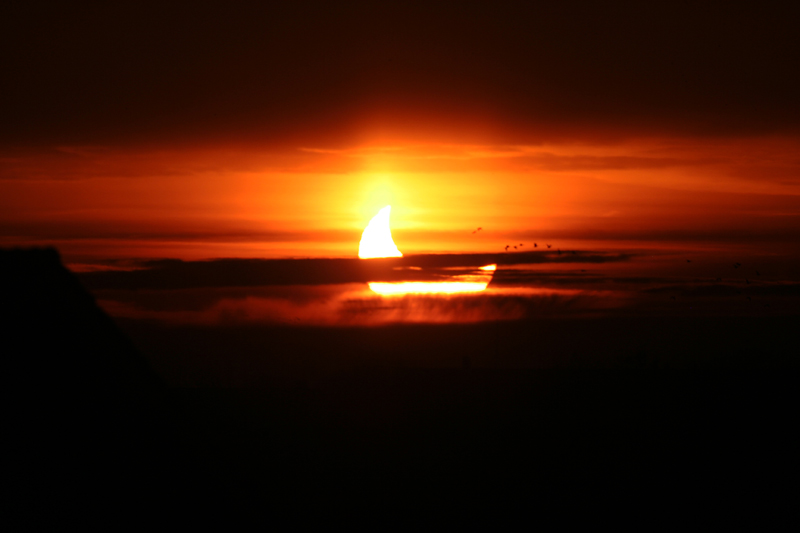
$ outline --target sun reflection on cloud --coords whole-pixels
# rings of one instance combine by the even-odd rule
[[[384,296],[414,294],[433,294],[437,293],[450,294],[456,293],[479,292],[486,289],[488,283],[468,282],[405,282],[393,283],[371,282],[369,286],[371,290]]]
[[[486,290],[498,265],[493,264],[479,268],[482,272],[478,274],[453,276],[451,281],[427,282],[369,282],[368,284],[371,290],[383,296],[394,296],[412,294],[451,294],[480,292]]]

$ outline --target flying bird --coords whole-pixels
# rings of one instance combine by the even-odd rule
[[[535,248],[539,246],[538,245],[537,243],[534,243],[534,246]]]
[[[518,249],[517,248],[516,244],[515,246],[513,246],[514,249]]]
[[[477,232],[482,230],[482,227],[478,227],[476,230],[472,231],[472,234],[478,233]]]
[[[509,251],[508,250],[510,246],[508,245],[505,246],[505,251]]]
[[[690,262],[692,261],[687,259],[686,262],[688,263],[692,263]]]
[[[735,263],[733,264],[735,265],[733,265],[735,269],[738,269],[741,265],[741,263],[737,263],[739,262]]]
[[[552,245],[548,244],[546,244],[547,248],[550,249]]]

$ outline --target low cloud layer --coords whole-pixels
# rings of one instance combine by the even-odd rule
[[[505,257],[486,292],[456,295],[413,295],[384,297],[370,291],[365,281],[378,279],[399,280],[416,279],[421,269],[428,278],[438,280],[470,270],[487,259],[483,256],[422,256],[380,261],[372,268],[363,268],[365,261],[254,261],[236,260],[201,262],[161,261],[138,265],[139,270],[80,273],[79,278],[93,290],[101,306],[115,317],[168,323],[213,326],[267,324],[329,326],[374,326],[397,323],[472,323],[543,318],[585,318],[639,316],[697,317],[734,316],[783,316],[797,313],[800,279],[786,275],[762,258],[744,265],[728,263],[724,258],[694,257],[695,264],[673,254],[653,255],[592,254],[563,256],[531,253]],[[398,267],[398,261],[425,266],[416,268]]]
[[[225,287],[254,287],[276,285],[317,285],[374,281],[434,281],[490,264],[500,265],[578,263],[596,264],[628,261],[632,254],[612,254],[596,252],[563,253],[556,251],[506,254],[411,255],[400,258],[366,260],[354,259],[286,259],[282,260],[226,259],[203,261],[162,260],[131,263],[128,270],[111,269],[106,271],[83,272],[78,275],[89,289],[125,289],[129,290],[214,288]]]

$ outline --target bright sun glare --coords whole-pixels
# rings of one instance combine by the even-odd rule
[[[370,258],[399,257],[403,255],[398,249],[393,241],[390,228],[389,221],[391,206],[387,205],[378,212],[371,220],[363,232],[359,247],[359,258],[366,259]]]
[[[413,294],[448,294],[478,292],[486,289],[496,269],[496,264],[480,267],[480,272],[469,275],[457,275],[452,277],[452,281],[436,282],[368,282],[371,290],[384,296],[391,296]],[[389,221],[391,206],[387,205],[372,218],[363,232],[359,248],[359,259],[394,257],[404,256],[398,249],[392,239]]]

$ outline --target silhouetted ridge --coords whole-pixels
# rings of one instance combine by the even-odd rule
[[[115,498],[172,462],[167,456],[170,449],[165,413],[165,390],[146,361],[81,285],[75,276],[64,267],[56,250],[48,249],[0,250],[0,341],[6,389],[10,403],[7,424],[12,461],[10,476],[16,494],[28,501],[44,504],[67,503],[76,498]]]
[[[158,386],[157,379],[131,343],[118,329],[110,317],[96,305],[94,298],[82,286],[76,277],[62,265],[57,250],[44,249],[0,251],[0,283],[2,287],[2,310],[4,366],[13,372],[18,385],[22,383],[32,386],[56,386],[64,388],[87,387],[99,387],[115,394],[129,394],[143,398],[154,393]]]

